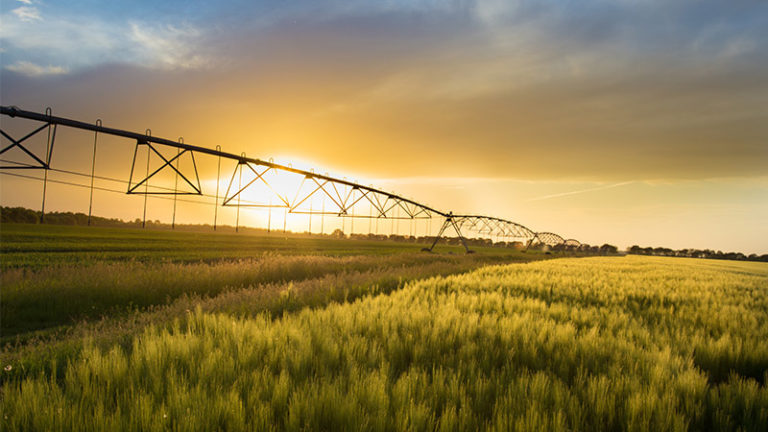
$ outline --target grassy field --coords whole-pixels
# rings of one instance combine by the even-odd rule
[[[454,246],[441,246],[438,254],[421,253],[422,244],[317,238],[155,231],[125,228],[93,228],[41,225],[3,224],[0,230],[0,247],[3,271],[0,280],[3,288],[0,306],[0,328],[3,342],[36,331],[66,328],[81,320],[131,312],[170,303],[182,296],[212,297],[228,291],[332,276],[341,278],[339,292],[345,292],[343,280],[367,273],[371,282],[387,287],[412,279],[465,271],[485,264],[508,262],[523,262],[550,257],[532,251],[527,253],[501,248],[476,248],[477,253],[467,256]]]
[[[386,255],[420,251],[424,244],[383,241],[348,240],[325,237],[312,237],[278,233],[264,235],[206,232],[190,232],[152,229],[89,227],[3,223],[0,227],[0,253],[2,257],[0,269],[5,270],[17,268],[36,269],[70,264],[85,265],[97,263],[131,261],[144,263],[167,262],[213,262],[257,257],[266,253],[279,254],[339,256],[352,255]],[[510,251],[497,248],[477,247],[477,251],[487,255],[507,255]],[[464,253],[462,246],[440,245],[440,253]]]
[[[12,268],[15,302],[8,313],[34,316],[34,301],[50,290],[67,299],[84,295],[89,302],[105,301],[102,311],[125,311],[102,316],[81,311],[82,322],[47,323],[42,329],[8,322],[17,334],[2,349],[2,430],[661,430],[764,430],[768,422],[768,270],[767,264],[635,256],[575,258],[508,264],[544,256],[491,252],[472,255],[390,254],[376,257],[353,251],[355,241],[336,256],[268,255],[245,261],[168,260],[149,258],[146,262],[78,264],[65,260],[51,267]],[[132,298],[141,306],[128,308],[123,301]],[[63,301],[75,310],[77,301]],[[7,288],[3,284],[3,315]],[[62,277],[52,267],[65,269]]]

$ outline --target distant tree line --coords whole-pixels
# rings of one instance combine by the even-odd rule
[[[24,223],[37,224],[41,222],[41,212],[21,207],[0,207],[0,222],[5,223]],[[49,212],[45,214],[45,223],[56,225],[88,225],[88,215],[83,213],[61,212]],[[128,226],[141,226],[141,219],[132,222],[119,219],[112,219],[95,216],[91,216],[91,224],[97,226],[119,227]],[[146,222],[152,223],[150,220]]]
[[[465,237],[465,241],[469,247],[493,247],[510,248],[520,250],[533,250],[545,252],[567,252],[578,253],[584,255],[611,255],[620,254],[618,249],[615,245],[606,244],[599,246],[593,246],[588,244],[572,245],[561,244],[552,246],[541,243],[537,244],[528,244],[527,242],[515,241],[506,242],[501,240],[495,242],[488,238],[473,238]],[[335,237],[368,240],[389,240],[402,242],[421,243],[430,243],[434,240],[434,236],[412,236],[392,234],[393,235],[365,234],[357,233],[346,235],[340,229],[336,229],[331,235]],[[440,244],[461,245],[461,240],[457,237],[448,237],[440,240]]]
[[[634,245],[626,249],[628,254],[658,256],[681,257],[731,260],[768,262],[768,254],[758,255],[753,253],[749,255],[738,252],[729,252],[725,253],[721,251],[715,251],[708,249],[685,249],[675,250],[668,248],[658,247],[654,248]]]
[[[41,212],[21,207],[0,207],[0,223],[18,223],[41,224]],[[57,225],[88,226],[88,215],[80,212],[46,212],[44,218],[44,224]],[[107,218],[96,216],[91,216],[91,226],[110,227],[141,228],[143,219],[126,220],[114,218]],[[195,231],[212,230],[212,224],[176,224],[176,228],[187,231]],[[171,229],[171,224],[148,219],[145,224],[146,228],[161,229]],[[256,232],[267,231],[259,228],[240,227],[240,231],[249,231]],[[217,226],[224,231],[232,231],[236,227],[226,225]]]
[[[573,245],[562,244],[558,245],[552,246],[549,249],[557,251],[573,251],[586,254],[599,255],[615,255],[620,253],[616,246],[609,244],[604,244],[600,246],[585,244]]]
[[[518,241],[507,242],[503,241],[495,242],[488,238],[464,238],[469,247],[492,247],[511,248],[519,250],[533,250],[547,253],[556,252],[564,252],[577,253],[583,255],[609,255],[618,254],[618,247],[608,244],[594,246],[583,244],[577,246],[564,244],[552,246],[544,244],[530,244]],[[375,241],[394,241],[398,242],[430,244],[434,240],[434,236],[416,236],[393,234],[389,235],[356,233],[346,234],[339,228],[328,234],[286,232],[285,235],[296,236],[307,235]],[[41,212],[21,207],[0,207],[0,223],[20,223],[39,224],[41,220]],[[63,212],[46,212],[44,219],[44,224],[59,225],[88,226],[88,215],[83,213]],[[110,227],[122,227],[137,228],[142,226],[142,220],[138,218],[127,221],[120,219],[91,216],[91,226]],[[190,231],[211,230],[212,226],[208,224],[176,224],[176,229]],[[148,220],[145,224],[147,228],[160,229],[171,229],[171,224]],[[462,241],[457,237],[447,237],[440,239],[440,244],[460,246]],[[242,232],[267,233],[265,228],[238,227]],[[227,225],[221,225],[217,227],[223,231],[233,231],[234,227]]]

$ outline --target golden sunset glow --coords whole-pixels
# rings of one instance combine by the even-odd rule
[[[0,13],[0,431],[491,431],[723,431],[766,432],[768,417],[768,0],[665,0],[207,0],[1,0]]]
[[[40,112],[50,105],[56,115],[92,121],[100,117],[106,125],[174,139],[183,135],[185,142],[288,164],[387,188],[446,210],[494,215],[591,243],[646,244],[764,252],[768,229],[768,136],[765,14],[738,8],[721,11],[715,3],[703,6],[720,18],[690,18],[688,7],[672,7],[666,24],[653,17],[664,3],[624,4],[611,12],[593,4],[581,10],[562,3],[543,9],[520,2],[483,2],[439,6],[428,3],[323,7],[323,12],[255,6],[247,11],[198,9],[183,18],[159,12],[151,21],[130,13],[124,37],[105,30],[116,18],[110,14],[92,16],[98,25],[78,29],[79,51],[74,40],[58,38],[72,12],[39,6],[35,15],[3,5],[2,103]],[[60,131],[54,163],[79,172],[89,171],[91,138],[87,133]],[[104,137],[105,151],[97,156],[98,173],[127,180],[133,143]],[[37,206],[39,185],[33,181],[3,176],[2,192],[5,205]],[[104,193],[95,206],[102,216],[128,218],[135,212],[135,198]],[[51,194],[51,209],[81,211],[87,199],[62,189],[62,195]],[[216,159],[199,157],[201,183],[215,186]],[[183,221],[204,223],[208,209],[190,207],[178,215]],[[262,210],[244,210],[246,223],[263,224]],[[149,207],[154,219],[168,220],[168,211],[162,203]],[[93,42],[100,38],[127,53],[123,58]],[[235,168],[222,166],[222,188]],[[715,23],[731,30],[716,34],[709,31]],[[259,16],[258,25],[243,17]],[[18,127],[3,119],[10,131]]]

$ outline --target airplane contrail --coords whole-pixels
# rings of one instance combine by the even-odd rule
[[[532,201],[538,201],[553,198],[572,195],[595,191],[608,189],[617,187],[633,183],[633,181],[629,181],[623,182],[602,186],[574,191],[547,195],[526,200],[529,202]]]

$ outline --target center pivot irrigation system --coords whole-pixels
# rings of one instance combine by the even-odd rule
[[[11,143],[0,150],[0,170],[45,170],[43,192],[43,215],[45,203],[45,189],[51,164],[56,132],[59,126],[94,132],[94,155],[91,173],[91,205],[92,209],[96,146],[99,134],[136,140],[126,194],[144,194],[144,214],[146,220],[146,196],[151,195],[173,195],[175,224],[175,200],[177,195],[204,195],[199,176],[195,154],[218,157],[218,176],[220,177],[222,159],[236,162],[224,196],[219,196],[218,177],[215,198],[216,209],[219,205],[237,207],[239,220],[239,207],[282,208],[288,213],[310,215],[310,228],[312,215],[332,215],[344,218],[366,218],[378,220],[406,219],[410,220],[440,218],[443,224],[429,247],[423,250],[432,251],[442,237],[453,230],[468,253],[471,252],[462,231],[513,241],[525,242],[527,248],[533,244],[544,244],[550,246],[578,247],[581,243],[572,239],[567,240],[551,232],[536,232],[516,222],[491,216],[456,214],[450,211],[442,211],[399,195],[369,186],[268,161],[225,152],[218,146],[214,149],[185,144],[181,138],[177,141],[152,136],[149,129],[143,134],[103,126],[100,120],[92,124],[71,119],[53,116],[50,108],[43,113],[22,110],[13,106],[0,106],[0,115],[42,122],[40,126],[18,139],[14,138],[0,126],[0,134]],[[277,190],[267,177],[270,172],[292,173],[302,178],[297,188],[290,192]],[[150,189],[150,179],[169,169],[176,179],[174,187]],[[269,192],[268,202],[243,202],[242,196],[257,184]],[[47,134],[45,154],[37,154],[24,144],[26,140],[40,133]],[[27,162],[7,160],[1,156],[15,147],[27,156]],[[146,174],[138,174],[144,165],[136,159],[139,151],[147,153]],[[312,209],[312,198],[320,195],[323,200],[323,209]],[[150,155],[159,158],[160,167],[150,172]],[[367,214],[355,213],[355,207],[364,206],[369,210]],[[186,169],[179,166],[183,157],[188,161]],[[168,155],[168,149],[176,149],[175,155]],[[218,212],[214,212],[214,230]],[[324,208],[327,200],[331,209]]]

